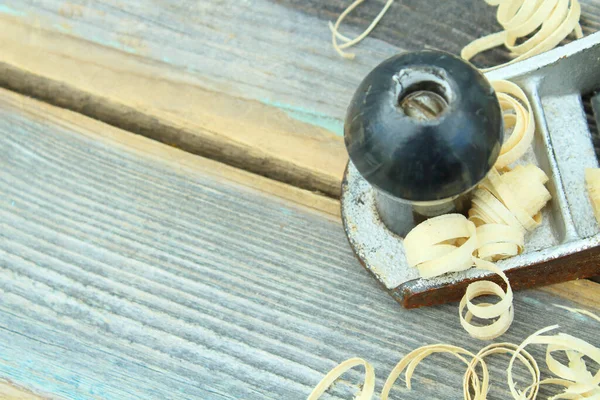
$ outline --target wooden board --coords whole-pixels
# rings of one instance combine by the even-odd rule
[[[86,0],[34,0],[0,3],[0,85],[82,113],[168,144],[291,184],[337,197],[347,157],[341,136],[345,110],[358,83],[380,61],[402,50],[436,48],[456,53],[471,40],[499,29],[495,21],[495,9],[478,0],[396,1],[373,35],[356,48],[358,56],[354,61],[342,60],[332,49],[327,21],[334,20],[350,2],[345,0],[315,0],[191,1],[151,0],[90,2]],[[354,34],[360,32],[380,10],[384,0],[369,0],[349,16],[344,32]],[[600,0],[582,0],[584,33],[596,31],[600,26]],[[496,63],[507,58],[503,51],[494,51],[477,61]]]
[[[0,90],[0,376],[28,389],[69,399],[302,399],[336,363],[354,356],[366,357],[376,367],[378,391],[391,368],[405,353],[425,343],[448,342],[476,350],[484,344],[464,338],[456,313],[456,304],[404,311],[354,259],[337,217],[317,210],[323,199],[309,200],[309,193],[295,204],[282,198],[285,185],[268,183],[266,179],[245,174],[71,112]],[[516,321],[502,340],[518,342],[542,326],[559,323],[564,330],[597,344],[597,324],[552,306],[555,302],[576,307],[578,303],[599,312],[598,286],[588,281],[571,290],[572,284],[558,285],[549,292],[527,291],[515,294]],[[460,398],[461,365],[443,356],[418,368],[413,393],[397,385],[393,398],[412,399]],[[352,372],[329,393],[328,399],[347,399],[360,373]],[[500,383],[494,386],[491,399],[504,399],[510,396]],[[502,382],[505,360],[493,365],[492,372]],[[564,290],[569,300],[554,295]],[[300,190],[289,186],[291,198]],[[306,200],[313,208],[299,205]]]
[[[4,382],[0,380],[0,398],[4,400],[40,400],[49,399],[49,397],[41,397],[25,389],[15,386],[8,382]],[[53,398],[58,399],[57,396]]]

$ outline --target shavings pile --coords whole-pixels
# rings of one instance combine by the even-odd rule
[[[503,45],[510,51],[513,58],[510,62],[500,65],[485,69],[487,71],[499,68],[503,66],[515,63],[555,48],[563,40],[572,33],[578,38],[584,37],[579,23],[581,12],[581,6],[577,0],[485,0],[490,6],[499,6],[497,13],[497,19],[504,30],[475,40],[463,48],[461,52],[461,57],[467,60],[484,51]]]
[[[484,69],[484,72],[520,61],[553,49],[572,33],[577,39],[584,36],[580,25],[581,7],[578,0],[484,0],[491,6],[498,6],[496,19],[505,30],[476,39],[464,47],[461,52],[461,57],[468,61],[480,53],[503,45],[509,50],[513,59],[507,63]],[[349,13],[366,0],[356,0],[342,12],[334,24],[329,21],[329,27],[332,33],[332,43],[334,48],[339,55],[347,59],[353,59],[355,54],[344,52],[345,49],[355,45],[368,36],[391,6],[394,0],[388,0],[383,8],[366,30],[352,40],[339,32],[339,28],[342,22]],[[339,45],[338,40],[342,40],[343,44]]]
[[[459,214],[444,215],[424,221],[407,234],[404,243],[408,266],[417,268],[421,277],[426,279],[452,272],[464,271],[472,267],[492,272],[500,276],[507,286],[506,291],[499,285],[491,281],[479,281],[470,284],[459,306],[460,323],[472,337],[483,340],[491,340],[505,333],[513,321],[512,291],[507,277],[493,262],[523,253],[525,244],[524,233],[536,229],[542,221],[541,210],[552,197],[545,186],[548,176],[535,165],[519,165],[511,169],[510,165],[524,155],[532,143],[535,126],[528,98],[518,86],[508,81],[496,81],[491,83],[496,91],[502,110],[506,130],[513,130],[502,146],[499,157],[494,167],[473,193],[472,208],[468,211],[469,219]],[[496,304],[474,304],[471,300],[484,295],[493,295],[500,299]],[[473,317],[489,321],[488,326],[478,326],[471,323]]]
[[[408,264],[418,269],[421,277],[428,278],[473,267],[490,271],[500,276],[506,285],[506,290],[492,281],[480,281],[470,284],[459,306],[460,324],[473,337],[484,340],[496,338],[508,330],[513,318],[512,291],[507,277],[493,262],[517,255],[523,251],[525,232],[535,229],[541,222],[541,210],[550,199],[550,194],[544,185],[549,179],[542,170],[533,165],[509,167],[524,154],[532,142],[535,129],[532,111],[526,95],[516,84],[506,81],[492,82],[502,108],[505,128],[513,131],[503,145],[497,162],[488,176],[475,191],[468,219],[460,214],[449,214],[427,220],[413,229],[406,237],[404,242]],[[600,369],[593,374],[585,362],[585,356],[600,365],[600,349],[585,341],[564,333],[546,335],[559,326],[550,326],[534,333],[517,346],[511,343],[493,343],[474,354],[463,348],[446,344],[423,346],[406,355],[391,371],[382,389],[381,400],[387,400],[392,386],[404,371],[407,389],[411,389],[411,378],[418,364],[432,354],[445,353],[452,354],[467,366],[463,381],[464,399],[486,400],[489,388],[490,377],[485,358],[494,354],[512,354],[508,369],[507,384],[515,400],[536,400],[541,385],[554,385],[562,387],[564,391],[550,399],[600,399]],[[552,49],[573,32],[577,38],[583,37],[579,21],[581,10],[578,0],[485,0],[489,5],[498,6],[497,18],[504,30],[473,41],[462,50],[461,55],[466,61],[483,51],[502,45],[510,50],[514,58],[506,66]],[[374,392],[375,374],[372,365],[360,358],[353,358],[342,363],[327,374],[306,400],[317,400],[333,382],[350,369],[360,365],[365,367],[365,380],[357,400],[370,400]],[[352,59],[355,55],[342,51],[364,39],[373,29],[394,1],[389,0],[370,26],[360,35],[351,39],[339,33],[340,24],[347,15],[365,0],[356,0],[330,25],[333,46],[342,57]],[[586,174],[587,189],[596,217],[600,224],[600,169],[587,169]],[[537,362],[525,348],[536,344],[546,346],[546,366],[554,376],[542,380]],[[513,379],[512,370],[517,359],[531,373],[531,385],[519,389]],[[474,304],[472,300],[482,295],[494,295],[500,299],[495,304],[485,303]],[[572,312],[579,313],[600,321],[600,317],[588,311],[558,306]],[[474,317],[492,321],[488,326],[475,325],[470,322]],[[560,363],[554,355],[564,351],[569,364]]]
[[[501,175],[495,169],[491,170],[488,176],[473,193],[472,207],[469,211],[469,219],[479,226],[486,224],[504,224],[511,227],[516,231],[531,231],[539,226],[542,220],[541,210],[552,197],[544,185],[548,180],[547,175],[539,168],[531,164],[526,166],[518,166]]]
[[[465,364],[466,370],[463,379],[463,397],[467,400],[486,400],[490,386],[490,375],[485,359],[494,354],[507,354],[511,355],[507,370],[507,384],[514,400],[537,400],[540,385],[555,385],[563,388],[562,392],[550,398],[550,400],[561,399],[588,400],[600,398],[600,369],[593,373],[585,362],[586,357],[600,365],[600,349],[581,339],[564,333],[550,335],[546,333],[558,329],[558,325],[554,325],[542,329],[532,334],[519,345],[511,343],[494,343],[483,348],[476,354],[463,348],[446,344],[438,344],[423,346],[411,352],[401,359],[390,373],[384,385],[380,396],[381,400],[388,400],[391,389],[403,372],[407,388],[411,390],[411,379],[419,363],[430,355],[444,353],[452,355]],[[365,366],[365,378],[361,391],[355,396],[356,400],[369,400],[373,398],[375,377],[374,368],[362,358],[354,358],[341,363],[327,374],[308,397],[307,400],[318,400],[333,382],[349,370],[360,365]],[[554,376],[541,380],[541,372],[536,360],[525,348],[531,345],[546,345],[546,367]],[[530,385],[519,389],[513,378],[513,368],[517,359],[530,372],[531,380]],[[559,306],[569,311],[588,316],[600,322],[600,317],[588,311]],[[554,355],[563,351],[569,364],[562,364]],[[477,374],[477,367],[482,371]]]

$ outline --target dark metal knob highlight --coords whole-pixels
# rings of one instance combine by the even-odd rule
[[[413,202],[426,202],[452,198],[466,192],[482,180],[497,160],[503,139],[503,123],[501,110],[493,89],[482,73],[466,61],[448,53],[437,51],[422,51],[397,55],[381,63],[360,84],[348,109],[344,133],[346,146],[351,160],[363,177],[375,188],[395,198]]]

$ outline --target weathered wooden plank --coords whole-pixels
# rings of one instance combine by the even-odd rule
[[[71,399],[265,399],[303,399],[329,368],[352,355],[370,359],[378,372],[378,389],[395,362],[410,350],[426,343],[449,342],[475,350],[482,344],[464,338],[454,304],[415,310],[404,310],[387,295],[353,257],[338,219],[248,187],[252,182],[231,181],[222,173],[189,161],[191,155],[79,115],[0,90],[0,375],[25,387]],[[545,325],[560,323],[562,329],[594,342],[598,340],[594,323],[553,307],[553,303],[573,305],[571,301],[540,291],[527,291],[516,294],[516,321],[503,340],[516,342]],[[461,366],[443,357],[418,369],[414,393],[397,386],[394,396],[405,399],[458,399]],[[341,381],[327,398],[348,398],[352,387]],[[493,398],[507,398],[507,392],[498,384]],[[491,371],[502,379],[504,366],[498,363]],[[597,298],[586,305],[598,311]],[[579,292],[568,292],[577,302]],[[358,379],[358,373],[351,373],[348,379]]]
[[[540,288],[539,290],[574,301],[587,307],[597,309],[600,304],[600,290],[599,284],[588,280],[577,280],[566,283],[551,285]]]
[[[495,9],[478,0],[397,1],[371,37],[357,48],[358,56],[354,61],[343,60],[332,50],[326,22],[335,18],[350,3],[344,0],[216,1],[184,1],[154,0],[90,2],[86,0],[28,0],[0,4],[0,85],[25,93],[192,152],[305,188],[337,196],[346,156],[340,135],[345,111],[354,90],[366,73],[382,60],[404,49],[414,50],[429,46],[456,52],[472,39],[498,29],[494,19]],[[383,0],[370,0],[349,16],[346,32],[358,33],[382,7]],[[598,30],[599,0],[584,0],[583,24],[586,32]],[[487,57],[485,62],[497,62],[506,55],[498,50]]]
[[[0,398],[4,400],[44,400],[44,398],[32,393],[24,388],[17,387],[8,382],[0,381]]]
[[[120,130],[103,130],[104,134],[113,143],[130,149],[134,148],[140,153],[159,162],[166,160],[176,160],[179,168],[193,169],[212,176],[216,179],[222,179],[235,182],[278,197],[288,202],[297,203],[336,217],[340,215],[340,208],[339,201],[269,179],[235,168],[204,158],[198,157],[186,152],[179,151],[171,147],[163,146],[155,146],[153,142],[139,141],[134,135],[122,135]]]

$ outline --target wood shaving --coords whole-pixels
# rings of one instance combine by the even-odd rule
[[[580,309],[572,308],[556,304],[553,305],[557,307],[574,313],[581,314],[596,320],[596,321],[600,322],[600,317],[593,313],[589,311],[582,309]]]
[[[448,214],[429,219],[420,224],[408,233],[404,241],[408,265],[417,268],[421,277],[430,278],[450,272],[462,271],[468,269],[473,265],[472,254],[476,250],[477,242],[475,225],[461,214]]]
[[[405,379],[407,389],[411,390],[411,379],[415,369],[422,360],[433,354],[449,354],[454,356],[466,364],[468,373],[463,381],[464,392],[468,393],[470,388],[474,391],[476,400],[485,399],[489,386],[489,374],[487,366],[483,360],[478,356],[461,347],[453,346],[445,344],[436,344],[421,347],[413,351],[400,360],[397,365],[393,368],[385,382],[381,395],[381,400],[387,400],[391,389],[396,381],[405,369]],[[482,379],[480,380],[475,370],[476,363],[472,362],[476,357],[482,369]],[[465,394],[465,398],[470,398]],[[468,379],[468,383],[464,381]]]
[[[506,293],[496,282],[486,281],[478,281],[469,285],[459,305],[459,313],[461,325],[472,337],[482,340],[490,340],[500,336],[507,331],[513,321],[514,313],[512,304],[513,294],[507,277],[494,263],[473,256],[474,253],[482,254],[489,259],[498,259],[519,253],[523,247],[524,238],[522,232],[509,226],[500,224],[484,225],[477,230],[474,224],[461,214],[447,214],[427,220],[415,227],[405,238],[405,249],[409,266],[418,268],[422,278],[434,277],[449,272],[464,270],[473,266],[499,275],[507,285]],[[495,304],[474,304],[472,300],[483,295],[495,295],[501,299]],[[470,322],[474,317],[493,321],[486,326],[477,326]]]
[[[550,50],[559,45],[562,40],[572,33],[578,38],[584,37],[579,22],[581,11],[581,6],[577,0],[485,0],[488,4],[494,6],[498,5],[497,20],[503,26],[504,30],[475,40],[463,48],[460,56],[466,60],[470,60],[476,55],[484,51],[503,45],[509,50],[514,58],[510,62],[490,68],[483,69],[484,72],[515,63]],[[521,43],[518,39],[526,39]]]
[[[508,384],[514,399],[520,399],[521,392],[516,389],[512,376],[512,368],[517,355],[523,351],[526,346],[533,344],[539,344],[546,345],[546,364],[548,368],[556,377],[543,380],[536,384],[536,386],[547,384],[564,386],[564,392],[550,399],[600,399],[600,369],[593,376],[582,357],[588,357],[600,365],[600,349],[583,340],[567,334],[562,333],[552,336],[542,335],[559,327],[555,325],[536,332],[527,338],[518,348],[511,359],[508,368]],[[564,351],[569,361],[568,365],[562,364],[551,354],[558,351]],[[595,320],[599,318],[594,315]]]
[[[540,225],[542,220],[541,210],[551,198],[549,191],[544,187],[549,178],[542,170],[533,165],[519,166],[501,175],[494,167],[486,178],[474,192],[472,206],[468,213],[469,219],[478,226],[486,224],[505,224],[517,229],[531,231]]]
[[[468,384],[472,383],[471,371],[488,356],[496,354],[510,354],[515,356],[528,370],[531,375],[532,382],[530,386],[523,392],[523,396],[518,399],[523,400],[532,400],[536,398],[539,390],[540,372],[537,362],[533,356],[528,352],[522,349],[518,352],[519,346],[506,342],[504,343],[495,343],[487,346],[480,350],[476,357],[474,357],[471,363],[472,368],[468,368],[463,379],[463,393],[465,399],[471,399],[469,388]],[[483,399],[487,397],[486,395]]]
[[[306,400],[316,400],[338,379],[349,370],[358,366],[363,366],[365,370],[365,377],[363,383],[361,392],[355,396],[355,400],[371,400],[374,394],[375,380],[375,375],[373,367],[368,362],[361,358],[351,358],[341,363],[330,371],[316,386]]]
[[[555,385],[563,387],[563,392],[548,399],[563,399],[590,400],[600,398],[600,368],[593,375],[583,357],[589,358],[600,365],[600,349],[579,338],[563,333],[550,336],[544,334],[557,329],[559,325],[553,325],[539,330],[528,337],[519,345],[511,343],[496,343],[488,345],[475,354],[463,348],[447,344],[426,345],[412,351],[399,361],[387,377],[380,396],[381,400],[388,400],[391,389],[404,371],[407,390],[412,390],[412,377],[418,365],[426,358],[434,354],[450,354],[464,363],[467,367],[463,378],[463,399],[468,400],[486,400],[490,385],[490,375],[485,359],[491,355],[502,354],[511,355],[507,370],[507,384],[514,400],[537,400],[540,385]],[[355,399],[362,400],[372,399],[373,393],[371,382],[374,386],[374,369],[367,370],[368,362],[360,358],[355,358],[343,362],[326,375],[309,396],[307,400],[317,400],[333,382],[349,369],[364,364],[367,374],[372,373],[372,380],[367,381],[367,376],[363,388]],[[546,345],[546,366],[553,376],[542,380],[540,369],[536,360],[525,348],[536,344]],[[531,385],[519,390],[513,378],[513,368],[517,360],[523,364],[531,375]],[[600,321],[600,317],[588,311],[559,306],[573,312],[582,313]],[[557,352],[564,352],[569,364],[561,363],[553,354]],[[477,374],[477,367],[481,368],[481,374]]]
[[[517,166],[501,175],[494,167],[474,194],[473,206],[469,213],[469,219],[460,214],[448,214],[429,219],[421,223],[408,233],[404,241],[405,253],[409,267],[416,267],[421,277],[427,279],[447,273],[465,270],[474,267],[495,273],[501,277],[507,288],[505,292],[497,283],[490,281],[479,281],[469,284],[465,294],[459,305],[459,314],[461,325],[472,337],[482,340],[491,340],[500,336],[508,330],[514,318],[513,295],[507,276],[492,262],[522,253],[524,246],[524,231],[535,229],[541,223],[541,210],[552,197],[544,185],[548,180],[547,175],[535,165]],[[484,295],[498,296],[500,300],[494,304],[485,303],[476,305],[471,300]],[[474,317],[490,321],[489,325],[479,326],[471,322]]]
[[[468,213],[469,219],[479,227],[485,224],[504,224],[510,226],[519,231],[523,231],[523,227],[513,214],[508,210],[504,204],[490,193],[488,189],[482,188],[478,188],[473,192],[472,206]]]
[[[367,37],[383,17],[392,4],[394,0],[388,0],[381,11],[367,28],[359,35],[353,39],[347,37],[339,33],[339,27],[341,23],[349,13],[365,1],[366,0],[356,0],[342,12],[334,24],[329,21],[329,27],[332,34],[332,44],[337,53],[344,58],[349,59],[355,59],[355,54],[342,51],[345,49],[355,45]],[[338,39],[344,42],[342,45],[338,44]]]
[[[514,317],[513,300],[513,293],[506,275],[497,267],[491,262],[473,258],[473,260],[477,268],[492,272],[500,276],[504,281],[507,287],[506,293],[496,282],[483,280],[472,283],[468,286],[466,292],[459,305],[459,313],[461,325],[472,337],[482,340],[491,340],[500,336],[506,332],[512,323]],[[486,295],[493,295],[499,297],[500,301],[494,304],[487,303],[475,304],[471,302],[474,298]],[[477,326],[471,323],[473,317],[494,321],[487,326]],[[466,315],[462,315],[466,307],[467,310]]]
[[[512,226],[504,224],[490,223],[476,227],[477,242],[478,240],[477,251],[477,257],[483,260],[490,261],[496,261],[517,255],[522,253],[524,248],[524,236],[523,231]]]
[[[526,95],[519,86],[511,82],[504,80],[498,80],[491,83],[495,91],[500,104],[503,116],[505,131],[512,128],[512,132],[502,146],[500,154],[495,164],[496,168],[502,169],[508,166],[524,155],[534,139],[535,124],[533,114],[530,103]]]
[[[507,208],[512,213],[513,213],[523,227],[530,231],[536,228],[541,222],[541,214],[536,221],[535,215],[530,214],[525,210],[525,206],[519,199],[520,193],[513,192],[501,176],[496,169],[492,168],[483,185],[495,195]]]
[[[468,61],[480,53],[502,45],[506,47],[514,58],[510,62],[481,70],[485,72],[515,63],[550,50],[559,45],[561,41],[572,33],[578,39],[584,36],[579,22],[581,14],[581,7],[578,0],[485,0],[490,6],[499,6],[497,13],[497,20],[505,30],[488,35],[473,41],[463,48],[461,52],[461,57]],[[337,53],[345,59],[354,59],[355,54],[342,51],[356,44],[368,36],[383,17],[392,4],[394,0],[388,0],[380,12],[365,31],[353,39],[347,37],[339,33],[339,25],[349,13],[361,4],[365,0],[356,0],[341,13],[335,24],[329,23],[329,27],[332,33],[332,44]],[[339,46],[338,40],[345,42]],[[521,44],[520,39],[525,39]]]
[[[596,219],[600,224],[600,168],[587,168],[585,171],[585,178],[588,195],[591,202],[594,213]]]
[[[459,313],[461,325],[472,337],[482,340],[490,340],[501,336],[510,327],[515,313],[512,306],[513,294],[507,276],[492,262],[520,254],[524,248],[524,229],[531,230],[538,226],[541,221],[541,210],[550,199],[550,194],[544,186],[549,179],[542,170],[532,165],[516,167],[501,175],[494,168],[476,191],[473,200],[473,207],[469,213],[469,220],[461,214],[448,214],[426,220],[409,232],[404,241],[405,250],[408,266],[418,268],[421,277],[427,279],[450,272],[460,271],[474,267],[492,272],[500,276],[506,284],[506,292],[495,282],[485,280],[472,283],[468,286],[466,292],[459,305]],[[495,304],[487,303],[476,305],[471,300],[483,295],[494,295],[501,299]],[[491,321],[489,325],[477,326],[471,322],[474,317]]]
[[[448,214],[426,220],[409,232],[404,240],[404,246],[408,266],[417,268],[421,277],[426,279],[448,273],[465,270],[474,267],[495,273],[506,283],[506,292],[495,282],[483,280],[469,284],[459,306],[460,325],[473,337],[482,340],[492,340],[504,334],[512,323],[514,315],[512,290],[507,276],[492,262],[520,254],[525,246],[524,229],[531,230],[537,227],[541,221],[541,210],[550,199],[550,194],[544,185],[549,179],[542,170],[533,165],[519,166],[501,175],[494,167],[475,193],[473,207],[469,213],[469,220],[461,214]],[[475,298],[488,295],[498,296],[500,300],[494,304],[485,303],[476,305],[472,302]],[[472,323],[474,317],[490,321],[489,325],[479,326]]]

